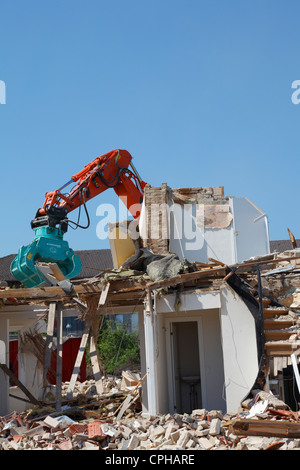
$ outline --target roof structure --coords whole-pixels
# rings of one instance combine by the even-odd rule
[[[289,240],[277,240],[273,241],[270,241],[270,251],[273,252],[283,252],[292,248],[291,241]],[[295,239],[297,246],[298,247],[300,248],[300,239]]]
[[[76,280],[90,278],[92,278],[100,272],[109,269],[113,269],[113,261],[110,249],[94,249],[92,250],[80,250],[75,252],[80,258],[82,265],[81,273],[75,277]],[[0,281],[5,281],[11,283],[16,281],[10,270],[10,265],[17,254],[12,254],[4,257],[0,258]],[[270,241],[270,249],[271,253],[277,252],[281,253],[292,248],[290,240],[276,240],[274,241]],[[298,246],[300,247],[300,239],[296,240]]]

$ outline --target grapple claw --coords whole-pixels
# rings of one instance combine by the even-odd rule
[[[35,237],[33,242],[26,246],[22,246],[19,250],[18,254],[11,264],[11,272],[17,280],[27,287],[34,287],[46,281],[39,270],[35,267],[36,263],[56,263],[66,278],[71,279],[80,273],[81,269],[81,262],[79,256],[75,254],[66,241],[62,240],[64,232],[56,228],[48,226],[43,226],[35,229]]]

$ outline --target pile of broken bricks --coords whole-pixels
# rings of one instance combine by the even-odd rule
[[[92,410],[89,415],[79,414],[76,420],[76,409],[71,415],[66,409],[60,413],[52,413],[32,418],[32,414],[16,413],[0,418],[0,450],[119,450],[123,451],[146,450],[150,451],[181,450],[189,451],[206,450],[300,450],[300,414],[291,410],[273,395],[257,390],[253,399],[246,400],[237,414],[223,413],[217,410],[209,411],[203,409],[193,410],[192,413],[159,415],[150,417],[141,412],[130,412],[119,420],[113,413],[98,417],[92,417]]]

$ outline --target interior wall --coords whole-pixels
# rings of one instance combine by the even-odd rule
[[[169,235],[169,248],[170,252],[176,253],[180,259],[186,258],[191,262],[207,262],[210,257],[221,261],[227,264],[233,264],[248,259],[253,256],[262,255],[269,253],[269,241],[268,220],[266,214],[258,208],[250,201],[246,198],[240,198],[230,197],[228,200],[230,209],[226,223],[220,219],[220,223],[214,226],[205,223],[201,224],[201,216],[199,217],[199,203],[195,202],[191,204],[180,204],[169,202],[169,210],[168,219],[169,227],[168,231]],[[221,208],[226,206],[220,203]]]
[[[176,253],[180,259],[186,258],[191,262],[208,262],[209,257],[220,260],[227,264],[233,264],[235,261],[235,256],[233,240],[233,228],[232,224],[225,228],[212,229],[205,227],[201,228],[196,226],[197,214],[197,203],[188,205],[170,204],[170,251]]]
[[[233,222],[235,247],[236,251],[236,262],[240,262],[254,256],[264,255],[270,253],[268,222],[266,214],[253,204],[249,199],[232,197],[230,200],[231,205],[234,216]]]
[[[222,346],[224,362],[225,388],[226,393],[227,409],[228,412],[236,412],[241,403],[250,392],[256,380],[259,368],[258,363],[257,341],[255,323],[253,316],[241,298],[228,286],[221,287],[221,317],[222,339]]]

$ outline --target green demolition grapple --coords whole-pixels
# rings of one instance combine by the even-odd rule
[[[75,254],[68,244],[63,238],[68,226],[66,218],[63,213],[58,214],[58,208],[55,208],[53,212],[48,212],[46,216],[41,217],[37,214],[36,218],[30,223],[35,233],[34,241],[27,246],[22,246],[19,250],[18,254],[11,264],[11,272],[17,280],[27,287],[34,287],[41,284],[46,280],[36,266],[39,263],[56,263],[64,275],[66,279],[71,279],[80,273],[81,269],[81,262],[79,256]]]

